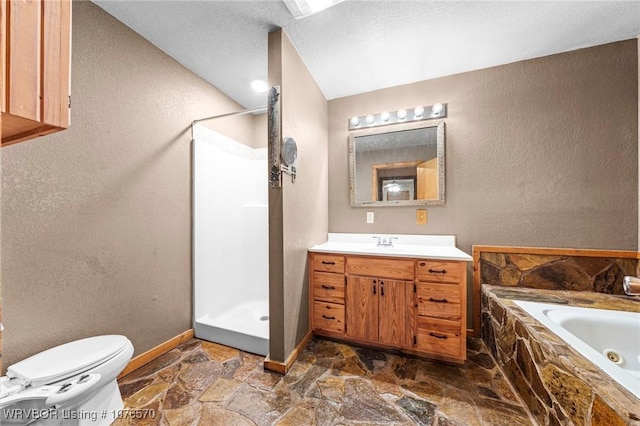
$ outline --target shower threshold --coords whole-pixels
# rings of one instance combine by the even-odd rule
[[[195,337],[232,347],[248,352],[266,356],[269,351],[269,335],[268,302],[253,301],[244,303],[218,314],[207,314],[195,320]]]

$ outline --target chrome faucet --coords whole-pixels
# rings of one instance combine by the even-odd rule
[[[623,288],[626,294],[634,296],[640,296],[640,278],[635,277],[631,276],[625,276],[623,282]]]
[[[389,237],[387,240],[387,237],[374,236],[371,238],[376,238],[378,239],[377,244],[378,247],[382,246],[383,247],[393,247],[393,241],[394,239],[398,239],[398,237]]]

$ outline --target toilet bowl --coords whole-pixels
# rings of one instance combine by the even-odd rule
[[[70,342],[47,350],[32,356],[9,367],[6,376],[0,377],[0,424],[21,425],[40,425],[99,426],[112,424],[124,406],[116,379],[129,362],[133,353],[133,344],[123,335],[103,335]]]

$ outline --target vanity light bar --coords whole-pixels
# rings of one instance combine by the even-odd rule
[[[403,109],[391,112],[383,112],[375,115],[355,116],[349,119],[349,130],[359,129],[387,125],[391,124],[418,121],[439,118],[445,118],[447,115],[447,104],[437,103],[431,106],[418,106],[412,109],[407,110]]]

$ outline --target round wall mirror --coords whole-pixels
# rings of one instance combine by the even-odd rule
[[[297,146],[295,140],[291,137],[285,137],[283,140],[281,153],[283,164],[288,167],[294,164],[296,160],[297,156]]]

